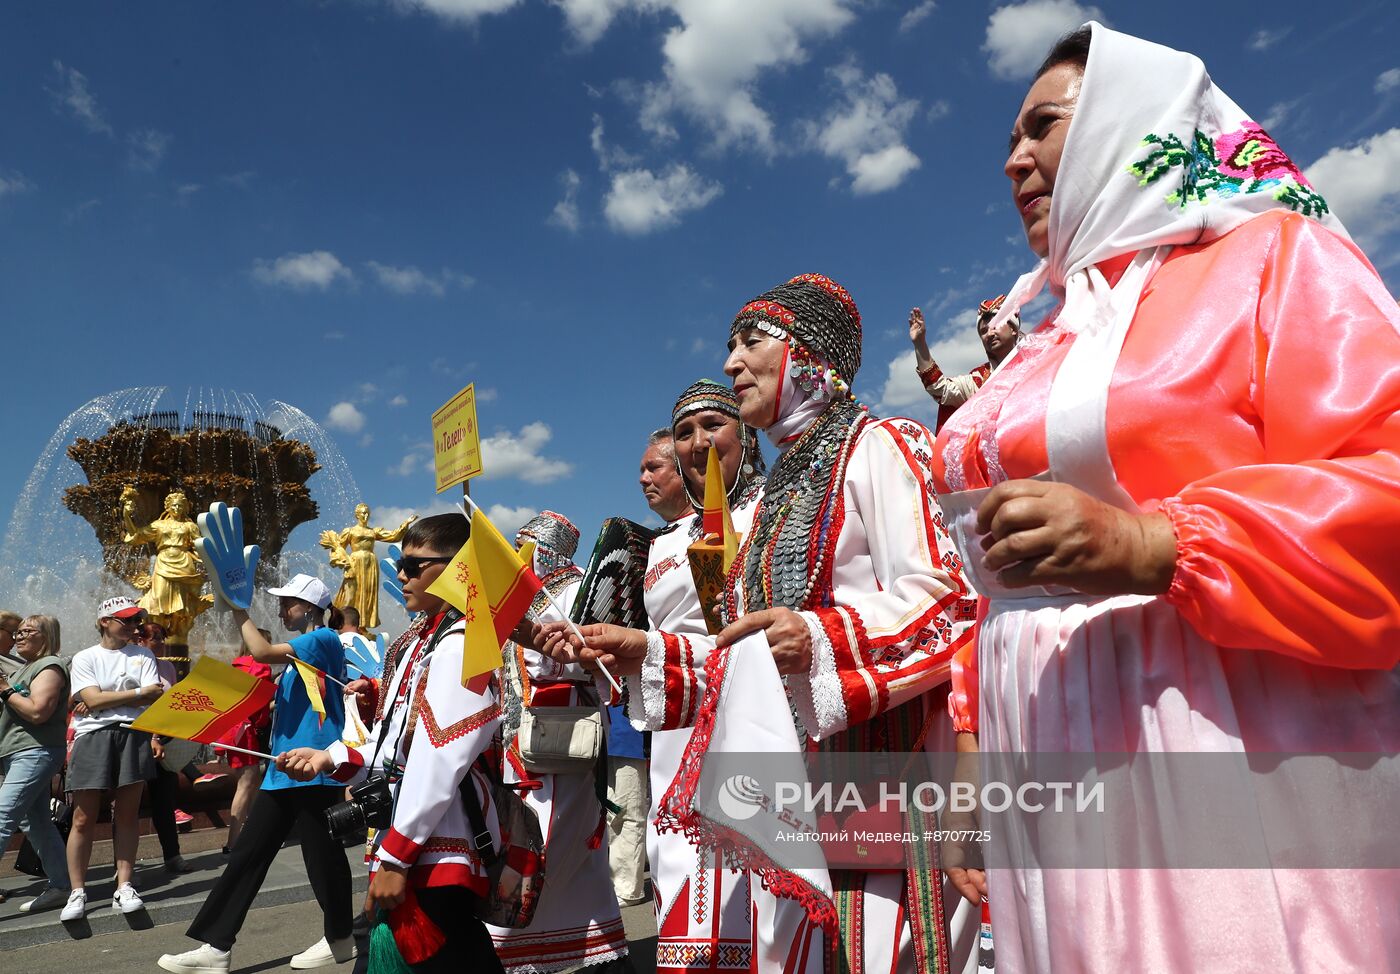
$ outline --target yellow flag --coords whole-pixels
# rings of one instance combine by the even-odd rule
[[[522,542],[518,550],[518,554],[521,561],[527,567],[533,568],[533,560],[536,548],[536,542],[532,540],[527,540]]]
[[[472,516],[471,537],[429,588],[428,593],[440,597],[463,613],[465,628],[462,681],[464,686],[472,678],[500,667],[503,661],[501,647],[524,616],[541,584],[532,571],[479,509]]]
[[[133,729],[204,743],[214,743],[250,716],[266,707],[275,695],[275,686],[271,681],[259,679],[211,657],[203,656],[196,661],[189,674],[149,706],[132,724]]]
[[[738,541],[734,530],[721,466],[717,449],[712,444],[708,452],[702,530],[707,540],[713,537],[718,538],[723,548],[723,569],[727,573],[737,555]]]
[[[324,723],[326,716],[326,709],[324,701],[325,685],[325,676],[323,672],[314,666],[296,657],[291,657],[290,661],[295,667],[307,692],[312,708],[318,716],[318,726]]]

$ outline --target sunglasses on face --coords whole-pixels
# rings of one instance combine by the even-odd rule
[[[396,563],[396,570],[408,579],[415,579],[419,577],[427,565],[437,563],[445,564],[452,561],[452,556],[433,556],[429,557],[411,556],[403,556]]]
[[[25,628],[12,631],[12,636],[17,639],[21,639],[40,634],[38,629],[31,628]]]

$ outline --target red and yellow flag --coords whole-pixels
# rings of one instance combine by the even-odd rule
[[[189,674],[149,706],[132,724],[133,729],[208,744],[218,741],[250,716],[267,707],[275,693],[275,684],[251,675],[205,655],[196,661]]]
[[[325,695],[326,691],[326,680],[324,672],[311,664],[293,656],[289,660],[295,667],[306,690],[312,708],[318,716],[318,726],[323,725],[326,717]]]
[[[465,628],[462,681],[464,686],[472,678],[500,667],[503,661],[501,648],[529,609],[535,595],[542,587],[540,579],[478,508],[472,517],[470,538],[427,591],[443,599],[463,613]]]
[[[717,449],[712,443],[708,453],[702,527],[703,536],[707,540],[715,539],[723,546],[723,569],[727,573],[737,555],[738,540],[734,530],[721,466]]]

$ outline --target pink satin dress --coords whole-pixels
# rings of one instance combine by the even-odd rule
[[[1178,536],[1178,569],[1167,595],[1100,598],[1071,592],[1007,590],[969,564],[969,576],[987,600],[975,653],[962,653],[954,672],[954,720],[991,752],[1367,752],[1395,755],[1400,744],[1400,417],[1400,318],[1395,301],[1354,245],[1294,214],[1270,212],[1211,243],[1174,249],[1146,287],[1109,383],[1104,436],[1117,482],[1142,512],[1165,512]],[[998,972],[1258,972],[1387,971],[1400,969],[1400,871],[1378,869],[1227,868],[1215,869],[992,869],[989,892]],[[935,447],[936,487],[965,509],[994,483],[1046,474],[1048,390],[1075,336],[1056,327],[1052,317],[944,428]],[[1260,815],[1285,815],[1323,830],[1366,801],[1365,794],[1316,793],[1258,796]],[[1171,817],[1145,802],[1137,827],[1148,837],[1172,829]],[[1132,255],[1102,268],[1112,281]],[[1400,842],[1380,828],[1376,842]]]

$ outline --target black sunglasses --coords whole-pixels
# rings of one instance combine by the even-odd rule
[[[414,579],[419,577],[426,566],[435,563],[449,563],[453,560],[453,556],[433,556],[429,557],[411,556],[402,556],[395,564],[396,570],[408,579]]]

